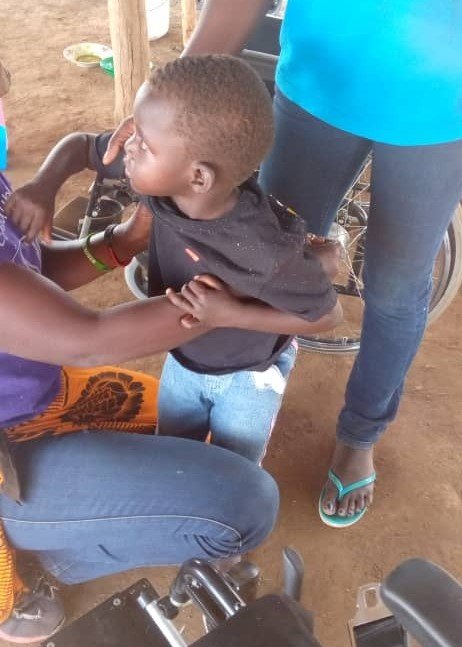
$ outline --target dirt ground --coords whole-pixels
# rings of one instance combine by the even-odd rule
[[[429,330],[409,377],[399,417],[378,446],[376,466],[379,476],[374,507],[357,527],[341,531],[326,528],[317,516],[317,501],[328,467],[335,425],[353,358],[300,354],[265,464],[281,486],[282,504],[278,526],[266,544],[251,556],[263,572],[262,591],[277,590],[281,583],[281,549],[288,544],[301,551],[307,570],[303,602],[315,612],[317,636],[325,646],[342,647],[348,644],[346,622],[354,613],[356,590],[360,585],[379,580],[400,561],[411,556],[428,557],[462,578],[462,500],[460,444],[462,439],[461,350],[462,299],[460,294],[441,320]],[[5,102],[11,146],[10,176],[16,186],[29,177],[51,145],[68,132],[78,130],[98,131],[112,126],[113,81],[99,69],[81,70],[62,59],[63,47],[84,40],[110,44],[106,3],[102,0],[41,0],[3,0],[0,54],[13,74],[13,87]],[[69,616],[74,617],[142,576],[137,571],[64,590]],[[101,278],[75,295],[85,303],[100,307],[130,299],[121,272]],[[163,61],[176,56],[180,50],[178,0],[173,0],[171,34],[152,45],[152,60]],[[152,569],[142,572],[163,592],[174,569]],[[87,187],[89,175],[70,180],[60,198],[62,202]],[[134,361],[131,366],[158,374],[162,358]],[[187,626],[198,623],[185,617]]]

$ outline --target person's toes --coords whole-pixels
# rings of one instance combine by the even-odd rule
[[[367,493],[362,492],[358,492],[347,501],[343,503],[343,507],[346,508],[346,514],[350,517],[360,513],[368,506],[367,500]]]
[[[336,491],[329,482],[326,486],[325,492],[322,504],[322,508],[325,513],[330,516],[335,514],[337,506],[337,493]]]
[[[355,513],[356,505],[356,501],[354,496],[349,496],[351,497],[348,497],[345,503],[346,508],[348,517],[349,516],[353,516]]]
[[[333,497],[329,497],[325,498],[323,504],[323,508],[324,512],[328,515],[333,515],[336,513],[337,503],[336,498],[334,495]]]
[[[361,494],[358,498],[357,502],[356,511],[358,513],[362,511],[366,506],[366,499],[365,494]]]
[[[335,512],[335,501],[329,499],[325,499],[323,503],[323,510],[326,514],[330,516],[334,514]]]
[[[348,507],[346,502],[344,501],[342,501],[338,508],[337,513],[339,516],[344,517],[348,514]]]
[[[369,507],[372,505],[373,501],[373,489],[371,489],[365,493],[364,500],[364,505],[365,507]]]

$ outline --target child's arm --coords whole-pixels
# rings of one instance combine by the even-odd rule
[[[172,289],[167,290],[167,295],[171,303],[183,311],[185,315],[182,319],[182,325],[188,329],[201,324],[212,328],[223,327],[230,327],[272,333],[292,335],[308,335],[329,330],[333,328],[342,321],[342,309],[338,300],[329,312],[314,321],[309,321],[293,314],[275,309],[263,303],[239,297],[233,294],[229,288],[215,277],[206,275],[197,277],[182,288],[181,293],[175,293]]]
[[[5,205],[5,211],[14,223],[26,236],[27,240],[31,241],[41,232],[44,239],[50,242],[56,195],[59,189],[69,177],[86,169],[101,171],[100,155],[97,146],[98,136],[88,133],[73,133],[60,140],[49,153],[33,179],[11,194]],[[108,177],[120,176],[120,163],[115,162],[114,166],[117,171],[106,166],[104,175]],[[109,138],[109,134],[104,137]]]

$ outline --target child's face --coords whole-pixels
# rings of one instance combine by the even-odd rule
[[[182,139],[175,133],[173,125],[174,107],[166,100],[153,97],[148,84],[144,82],[137,94],[134,106],[134,118],[136,129],[135,134],[126,141],[125,148],[125,170],[133,189],[140,194],[163,197],[184,195],[189,190],[190,163]]]

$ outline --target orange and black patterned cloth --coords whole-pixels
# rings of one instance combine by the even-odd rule
[[[29,420],[6,430],[8,440],[15,442],[22,442],[47,435],[58,436],[82,430],[103,430],[138,433],[154,433],[157,420],[157,408],[158,380],[152,376],[137,372],[110,366],[88,369],[64,366],[61,373],[61,387],[57,396],[44,412]]]
[[[61,372],[61,385],[58,395],[45,411],[35,417],[16,426],[4,430],[9,442],[23,442],[45,436],[59,436],[84,430],[104,430],[118,432],[154,434],[157,421],[158,379],[146,374],[110,366],[86,369],[65,366]],[[14,550],[10,547],[2,525],[0,523],[0,623],[4,622],[11,614],[16,597],[24,588],[16,571]],[[0,474],[0,482],[4,479]]]

